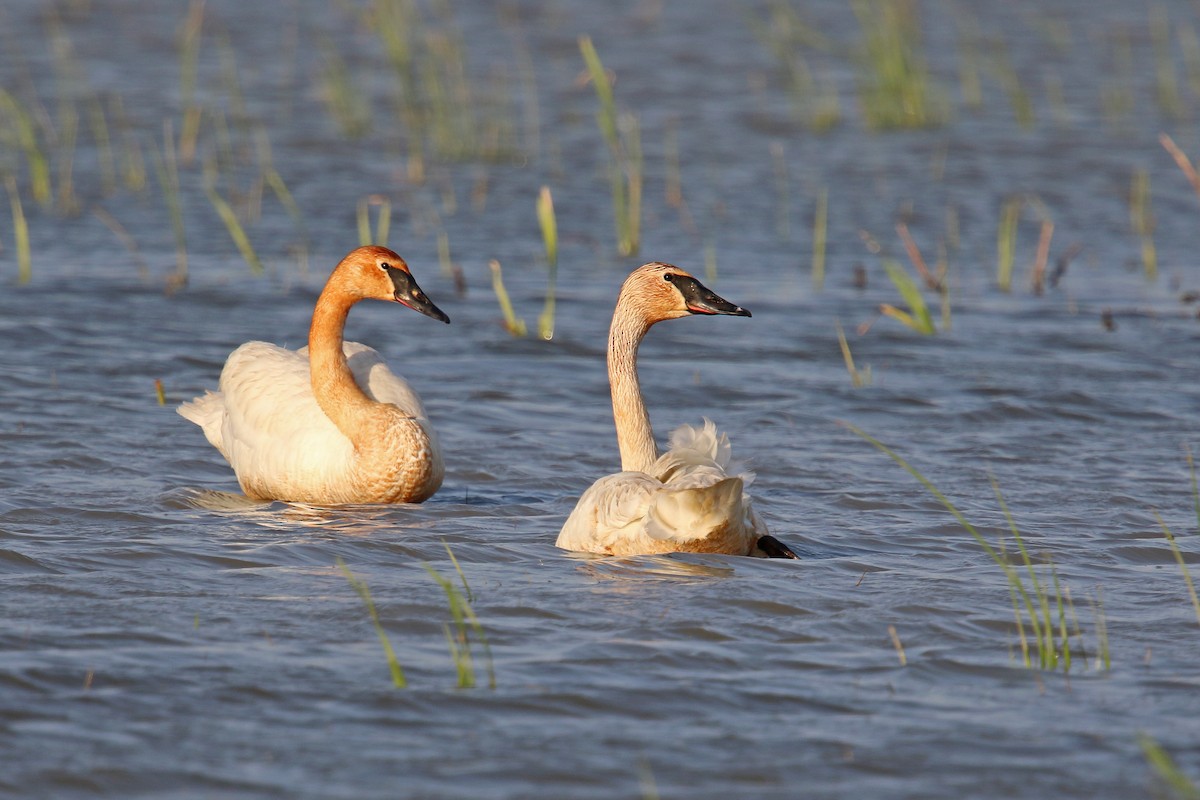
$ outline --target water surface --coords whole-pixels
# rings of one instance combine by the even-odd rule
[[[204,194],[200,163],[181,167],[189,265],[187,286],[166,292],[177,262],[169,215],[150,162],[168,117],[179,134],[181,5],[94,2],[7,5],[0,84],[26,100],[35,89],[52,121],[62,94],[119,96],[148,168],[146,189],[103,191],[100,154],[83,119],[74,168],[79,215],[37,208],[18,147],[3,143],[5,164],[19,172],[34,247],[33,281],[17,287],[11,229],[1,222],[0,369],[0,763],[0,794],[13,797],[313,798],[654,796],[673,797],[1138,797],[1158,786],[1137,742],[1144,731],[1198,778],[1197,618],[1155,512],[1171,527],[1194,570],[1197,522],[1184,448],[1199,443],[1200,388],[1194,378],[1200,323],[1180,293],[1200,287],[1193,255],[1197,199],[1156,137],[1166,129],[1187,152],[1200,153],[1196,96],[1181,88],[1186,116],[1172,119],[1155,104],[1154,54],[1146,13],[1125,3],[959,4],[1007,53],[1035,101],[1035,124],[1021,128],[997,78],[985,72],[985,107],[972,114],[958,102],[959,34],[944,8],[924,7],[925,53],[956,114],[938,129],[869,134],[860,123],[850,56],[813,57],[840,89],[844,124],[819,134],[794,119],[782,69],[753,31],[771,5],[714,3],[458,3],[453,10],[475,81],[511,98],[513,153],[428,161],[425,183],[410,182],[379,40],[339,4],[207,2],[198,78],[202,102],[233,112],[219,54],[234,53],[248,117],[268,130],[275,164],[303,212],[303,231],[266,189],[260,218],[247,226],[267,273],[251,275]],[[322,508],[244,501],[226,463],[172,407],[214,385],[228,352],[252,338],[299,347],[324,276],[357,241],[355,204],[370,193],[391,198],[391,241],[454,324],[445,327],[393,306],[366,303],[353,310],[347,335],[378,348],[422,395],[447,453],[445,487],[423,506]],[[642,377],[657,435],[709,415],[756,470],[755,504],[773,531],[804,557],[800,563],[689,555],[604,560],[559,552],[552,543],[581,490],[617,465],[602,350],[619,282],[642,259],[615,256],[606,159],[575,38],[588,32],[616,79],[618,104],[639,115],[647,163],[643,256],[687,266],[754,318],[688,319],[655,328],[643,348]],[[1008,530],[988,479],[994,475],[1047,582],[1051,563],[1073,602],[1070,671],[1024,669],[1005,575],[914,478],[840,424],[843,419],[888,442],[938,484],[993,543]],[[925,338],[876,312],[899,299],[860,231],[906,262],[893,225],[904,218],[932,264],[950,212],[958,217],[959,246],[949,248],[952,325]],[[533,203],[541,184],[553,189],[562,240],[555,340],[509,337],[490,289],[489,258],[500,258],[516,308],[533,326],[547,281]],[[496,688],[458,689],[445,638],[447,600],[424,566],[456,578],[445,544],[460,561],[491,648]],[[1055,225],[1051,259],[1082,245],[1058,286],[1034,296],[1028,278],[1040,225],[1033,209],[1021,221],[1013,292],[995,288],[996,228],[1004,199],[1037,194]],[[320,98],[324,48],[334,48],[373,98],[372,131],[357,140],[341,134]],[[1129,217],[1129,180],[1138,168],[1150,174],[1160,276],[1147,280]],[[339,559],[367,583],[410,687],[396,690],[365,607],[336,565]],[[861,36],[850,9],[831,2],[801,12],[845,54]],[[829,188],[828,277],[819,292],[810,280],[811,219],[820,187]],[[235,125],[222,191],[247,190],[256,171],[252,143]],[[677,134],[687,218],[664,200],[669,129]],[[836,343],[837,322],[872,383],[853,387]],[[440,230],[462,270],[466,294],[438,264]],[[100,206],[117,218],[138,245],[133,254],[93,211]],[[1198,23],[1188,3],[1163,4],[1176,32]],[[67,41],[79,75],[62,79],[51,41]],[[1106,115],[1103,91],[1129,91],[1132,111]],[[222,147],[214,127],[203,127],[201,160]],[[1046,77],[1062,82],[1064,107],[1047,100]],[[1046,38],[1047,24],[1070,30],[1065,50]],[[1104,669],[1100,621],[1105,622],[1112,669]],[[521,60],[532,65],[535,115]],[[486,203],[471,200],[486,175]]]

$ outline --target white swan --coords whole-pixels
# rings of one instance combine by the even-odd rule
[[[644,265],[631,273],[620,290],[609,333],[607,361],[622,472],[600,478],[583,494],[557,537],[558,548],[616,555],[680,552],[704,552],[796,558],[793,552],[769,534],[766,527],[753,510],[745,488],[754,477],[732,461],[729,442],[708,419],[701,428],[683,424],[671,434],[669,450],[659,457],[636,372],[638,347],[652,324],[693,314],[751,316],[750,312],[721,298],[682,269],[657,262]]]
[[[195,423],[232,466],[243,490],[250,498],[323,504],[422,502],[442,485],[443,465],[438,442],[417,395],[401,378],[392,373],[374,349],[355,342],[343,342],[344,327],[351,306],[366,297],[397,302],[447,324],[449,319],[420,289],[402,258],[387,248],[370,245],[350,252],[334,269],[315,305],[307,347],[292,351],[258,340],[241,345],[229,357],[220,376],[219,390],[179,405],[178,414]]]

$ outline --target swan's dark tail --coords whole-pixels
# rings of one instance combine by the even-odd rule
[[[794,559],[799,560],[799,557],[787,546],[773,536],[769,535],[764,535],[759,538],[757,544],[757,548],[769,558],[777,558]]]

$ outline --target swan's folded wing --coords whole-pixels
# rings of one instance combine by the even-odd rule
[[[678,543],[686,543],[715,536],[737,535],[745,526],[745,511],[743,505],[743,484],[741,478],[734,476],[698,487],[680,488],[664,487],[653,494],[646,516],[645,533],[653,539]]]
[[[271,439],[294,435],[320,418],[325,425],[332,426],[319,407],[312,395],[307,355],[263,342],[249,342],[236,349],[229,357],[221,374],[220,388],[225,400],[227,427],[240,436],[262,436]]]
[[[618,541],[638,534],[644,523],[652,494],[662,488],[659,481],[642,472],[621,472],[598,479],[580,498],[575,508],[565,523],[557,541],[557,546],[569,550],[605,553],[611,553]]]
[[[372,348],[356,342],[344,342],[344,351],[356,382],[374,400],[395,405],[408,415],[418,419],[426,419],[426,414],[418,395],[403,378],[392,372],[380,354]]]
[[[290,351],[268,343],[252,342],[241,346],[231,355],[221,376],[221,389],[225,399],[225,416],[223,430],[224,453],[241,479],[264,475],[303,475],[336,474],[353,455],[353,446],[324,413],[312,395],[307,352]]]

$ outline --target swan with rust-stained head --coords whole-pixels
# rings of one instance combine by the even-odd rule
[[[701,427],[682,425],[671,434],[668,451],[659,457],[637,374],[637,349],[651,326],[658,322],[690,315],[720,315],[751,316],[750,312],[719,297],[685,271],[672,265],[657,262],[646,264],[631,273],[620,290],[608,339],[607,363],[622,471],[599,479],[582,496],[558,535],[558,548],[615,555],[702,552],[796,558],[795,554],[772,536],[753,510],[745,488],[754,477],[732,461],[729,440],[707,419]]]
[[[256,340],[239,346],[229,357],[220,375],[219,390],[180,405],[177,413],[200,426],[208,440],[230,463],[244,492],[252,498],[321,504],[421,502],[435,493],[443,480],[443,463],[437,439],[416,392],[389,369],[375,349],[342,338],[350,307],[367,298],[396,302],[448,324],[449,318],[421,291],[403,258],[387,248],[371,245],[353,250],[335,267],[315,305],[307,347],[294,351]]]

